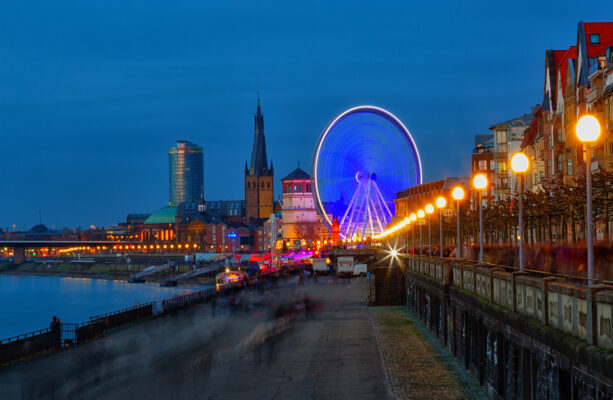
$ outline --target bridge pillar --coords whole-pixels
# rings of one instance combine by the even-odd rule
[[[25,262],[25,248],[23,247],[14,247],[14,251],[13,264],[21,264]]]

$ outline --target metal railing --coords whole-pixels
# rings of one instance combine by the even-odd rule
[[[46,328],[38,330],[3,339],[0,339],[0,345],[2,345],[33,337],[44,333],[48,333],[50,332],[50,328]]]

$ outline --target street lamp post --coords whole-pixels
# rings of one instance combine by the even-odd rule
[[[421,209],[419,209],[417,213],[417,215],[419,219],[419,244],[420,248],[419,251],[420,257],[422,254],[422,246],[423,248],[422,241],[422,225],[423,219],[425,216],[425,214],[423,210]]]
[[[477,174],[473,179],[473,186],[478,190],[479,194],[479,241],[480,245],[479,256],[479,262],[483,262],[484,245],[483,232],[483,227],[482,204],[482,191],[486,188],[488,183],[487,178],[484,174]]]
[[[526,155],[521,152],[516,152],[511,159],[511,169],[517,174],[518,180],[519,201],[518,210],[519,219],[518,217],[519,231],[518,236],[519,258],[519,267],[522,271],[524,266],[523,241],[523,177],[529,166],[529,161]]]
[[[457,228],[456,251],[456,258],[462,257],[462,249],[460,225],[460,200],[462,200],[464,196],[464,191],[462,187],[458,186],[453,189],[452,193],[452,197],[456,200],[457,218]]]
[[[429,246],[428,250],[428,254],[431,258],[432,254],[431,246],[431,215],[434,211],[434,207],[430,204],[426,204],[425,210],[428,215],[428,246]]]
[[[576,128],[577,135],[580,141],[584,143],[586,154],[585,168],[586,178],[586,194],[587,210],[586,220],[588,272],[588,285],[592,285],[594,277],[594,261],[593,238],[592,215],[592,187],[591,164],[591,144],[597,140],[600,134],[600,126],[598,120],[594,117],[590,115],[585,115],[579,119]]]
[[[443,209],[446,205],[446,201],[444,197],[438,197],[436,200],[436,205],[439,210],[440,233],[440,257],[443,257],[443,226],[442,211]]]
[[[417,219],[417,215],[415,213],[411,213],[409,217],[412,223],[411,225],[412,233],[412,247],[414,253],[415,241],[415,234],[414,223]]]

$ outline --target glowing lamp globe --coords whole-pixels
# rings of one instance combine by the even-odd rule
[[[411,222],[409,218],[407,217],[406,216],[404,220],[405,224],[409,224]]]
[[[578,137],[581,142],[592,142],[596,141],[600,134],[600,125],[597,119],[590,115],[586,115],[580,118],[576,126],[576,133]]]
[[[438,208],[442,208],[445,207],[446,203],[446,201],[444,197],[438,197],[436,200],[436,205]]]
[[[486,176],[483,174],[477,174],[473,179],[473,184],[475,188],[481,190],[486,188],[488,183]]]
[[[417,219],[417,215],[415,213],[411,213],[410,216],[410,220],[412,221],[416,221]]]
[[[425,217],[425,213],[421,208],[420,210],[418,210],[417,215],[419,218],[423,218]]]
[[[427,204],[429,205],[426,205],[425,210],[427,214],[432,214],[434,212],[434,208],[431,204]]]
[[[520,152],[516,152],[513,156],[511,160],[511,167],[514,172],[518,173],[522,173],[526,171],[529,167],[529,161],[527,157],[524,153]]]
[[[459,187],[455,187],[452,192],[452,197],[456,200],[462,200],[464,197],[464,193],[465,195],[463,188]]]

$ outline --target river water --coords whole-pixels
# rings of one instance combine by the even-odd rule
[[[48,327],[54,314],[64,322],[80,322],[87,321],[89,317],[146,302],[168,298],[196,290],[202,290],[207,286],[179,287],[159,287],[158,284],[150,283],[131,284],[125,281],[98,279],[27,275],[14,275],[0,274],[0,339],[21,334]]]

